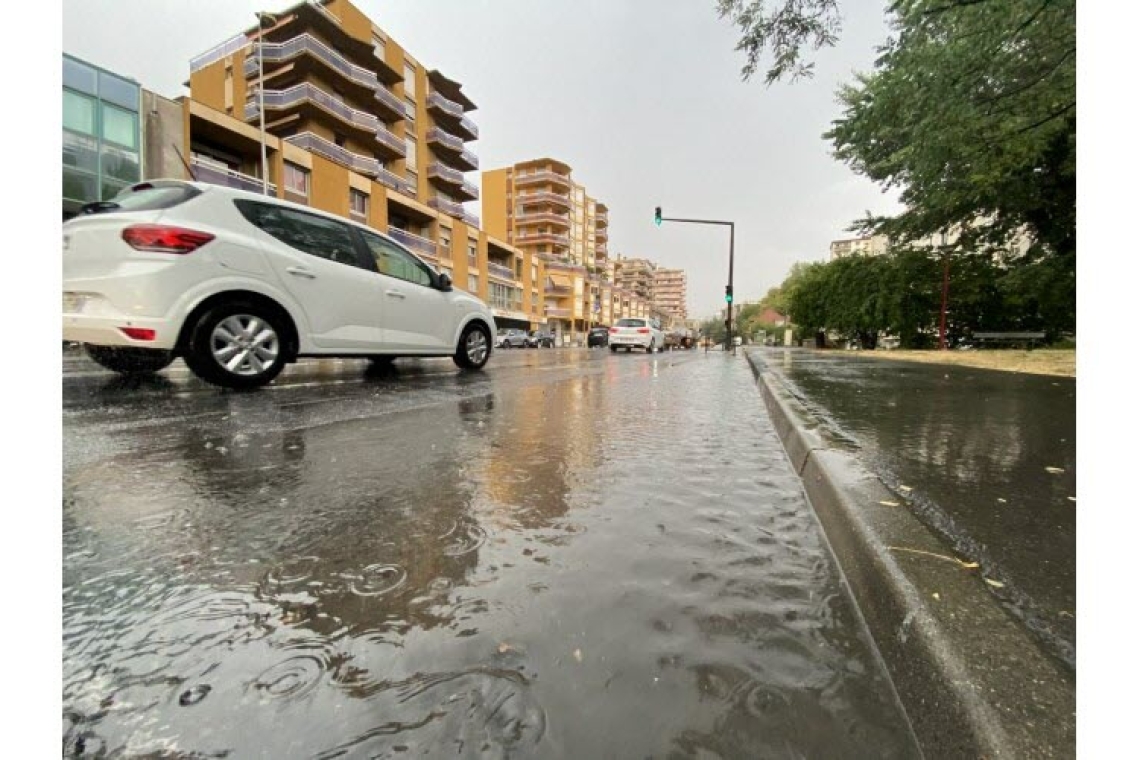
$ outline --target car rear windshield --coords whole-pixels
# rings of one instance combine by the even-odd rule
[[[139,211],[167,209],[178,205],[200,194],[200,190],[191,185],[181,183],[166,185],[147,183],[141,183],[118,194],[111,202],[115,205],[106,210],[111,211]]]
[[[615,325],[619,327],[644,327],[646,323],[644,319],[620,319]]]

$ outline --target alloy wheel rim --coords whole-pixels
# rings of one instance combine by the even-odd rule
[[[262,318],[246,314],[235,314],[224,319],[213,330],[210,341],[211,354],[220,366],[233,374],[250,377],[262,374],[274,365],[279,355],[279,339],[273,328]]]
[[[465,348],[468,359],[474,363],[481,363],[487,355],[487,340],[481,330],[476,329],[469,334],[466,340]]]

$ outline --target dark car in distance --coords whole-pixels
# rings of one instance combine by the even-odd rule
[[[605,326],[598,326],[590,330],[587,339],[587,346],[591,348],[594,347],[604,347],[608,345],[609,328]]]
[[[555,345],[555,337],[553,332],[541,330],[531,332],[527,339],[527,347],[538,348],[544,347],[553,348]]]

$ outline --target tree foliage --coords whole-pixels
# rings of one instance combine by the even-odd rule
[[[893,34],[881,50],[873,73],[862,75],[839,92],[844,111],[825,136],[833,143],[835,155],[856,171],[885,186],[898,189],[906,210],[895,218],[866,218],[859,225],[864,231],[886,234],[898,244],[949,231],[960,233],[954,243],[959,250],[976,251],[1006,246],[1014,236],[1027,231],[1039,254],[1075,255],[1076,127],[1076,0],[895,0],[890,9]]]
[[[741,74],[746,81],[754,75],[765,52],[769,52],[773,60],[765,75],[766,83],[770,85],[786,77],[792,81],[812,76],[814,63],[806,60],[803,51],[807,46],[816,51],[825,46],[834,46],[841,28],[837,0],[716,0],[720,18],[728,18],[741,29],[742,35],[735,49],[745,53],[746,61]]]

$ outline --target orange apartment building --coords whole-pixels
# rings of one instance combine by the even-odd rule
[[[678,321],[683,322],[688,319],[687,304],[687,277],[684,269],[676,269],[659,267],[654,270],[653,277],[653,284],[654,302],[657,309],[670,317],[671,321]]]
[[[609,211],[605,204],[587,194],[586,188],[573,179],[570,165],[552,158],[539,158],[482,173],[484,226],[488,233],[520,249],[531,262],[531,280],[524,280],[524,292],[532,302],[541,304],[548,325],[563,341],[580,342],[593,325],[610,325],[620,317],[648,315],[648,302],[638,295],[614,284],[609,259]]]
[[[536,327],[546,322],[542,298],[526,298],[542,268],[504,237],[480,229],[479,218],[463,204],[480,199],[479,188],[466,175],[480,167],[470,144],[480,133],[469,114],[477,108],[460,83],[421,63],[347,0],[301,2],[274,15],[262,14],[261,22],[190,61],[189,97],[182,99],[183,152],[197,179],[262,192],[262,139],[268,154],[268,194],[348,217],[390,234],[451,277],[456,286],[478,295],[492,307],[500,327]],[[262,99],[258,87],[264,75],[264,136],[261,127]]]

